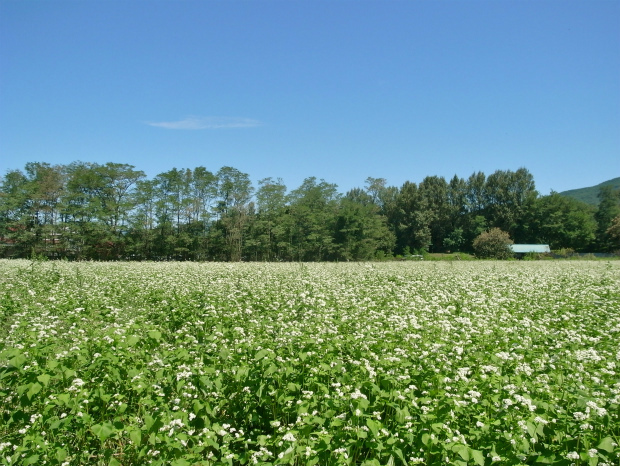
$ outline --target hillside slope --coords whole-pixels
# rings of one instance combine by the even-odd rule
[[[620,189],[620,177],[618,177],[601,183],[595,186],[564,191],[559,193],[561,195],[574,198],[592,205],[598,205],[599,200],[597,196],[601,187],[609,185],[614,189]]]

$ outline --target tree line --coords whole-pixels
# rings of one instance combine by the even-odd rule
[[[541,197],[536,190],[533,177],[527,169],[496,171],[488,176],[477,171],[468,178],[429,176],[419,183],[405,182],[401,187],[389,186],[385,179],[368,177],[364,186],[341,194],[335,184],[309,177],[298,187],[289,191],[281,179],[264,178],[254,187],[248,175],[232,167],[223,167],[214,173],[201,166],[193,169],[172,169],[149,179],[143,172],[128,164],[75,162],[65,166],[33,162],[26,164],[23,170],[10,170],[0,180],[0,256],[13,258],[39,256],[54,258],[109,260],[315,261],[371,260],[423,252],[471,252],[475,238],[484,232],[496,227],[507,233],[515,243],[545,243],[556,249],[566,248],[578,251],[611,251],[619,248],[620,193],[609,188],[602,188],[598,208],[555,193]]]

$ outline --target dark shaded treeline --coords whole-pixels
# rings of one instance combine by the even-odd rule
[[[465,180],[456,176],[447,182],[443,177],[428,176],[419,184],[407,182],[400,187],[387,186],[385,178],[368,178],[364,187],[340,194],[336,185],[312,177],[306,179],[298,188],[288,191],[281,179],[264,178],[254,188],[248,175],[228,166],[214,173],[203,167],[170,170],[151,179],[131,165],[114,163],[100,164],[77,162],[68,165],[53,166],[46,163],[26,163],[24,170],[9,171],[0,181],[0,254],[4,257],[30,257],[34,254],[55,258],[112,260],[225,260],[290,261],[363,260],[416,252],[470,251],[475,237],[491,227],[502,228],[517,243],[548,243],[552,249],[569,248],[576,250],[610,250],[615,246],[606,231],[620,211],[618,192],[602,189],[599,209],[555,193],[542,197],[538,195],[532,175],[524,168],[514,171],[498,171],[488,176],[478,171]]]

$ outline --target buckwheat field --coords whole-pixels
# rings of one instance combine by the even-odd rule
[[[586,261],[280,264],[260,263],[93,263],[0,261],[0,464],[7,465],[285,465],[512,465],[531,464],[618,465],[620,461],[620,262]]]

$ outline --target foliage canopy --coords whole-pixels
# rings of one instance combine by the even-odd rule
[[[249,176],[232,167],[223,167],[213,173],[204,167],[172,169],[151,179],[131,165],[115,163],[100,164],[79,162],[55,166],[45,163],[26,163],[24,170],[10,170],[0,181],[0,257],[32,257],[109,260],[288,261],[359,261],[425,252],[473,252],[475,239],[483,232],[495,228],[503,230],[518,243],[545,243],[555,249],[568,248],[578,251],[613,251],[614,239],[608,232],[612,219],[620,213],[620,198],[617,191],[605,186],[600,193],[599,209],[561,195],[538,196],[532,174],[527,169],[499,170],[487,176],[481,172],[473,173],[469,178],[428,176],[419,183],[407,181],[401,187],[389,186],[385,179],[368,177],[365,187],[339,193],[336,185],[313,177],[306,178],[300,186],[289,191],[281,179],[267,178],[259,181],[257,189],[253,186]]]
[[[503,231],[498,228],[493,228],[480,234],[473,242],[473,248],[477,256],[481,258],[504,259],[508,259],[513,255],[509,245],[513,243],[508,233]]]

